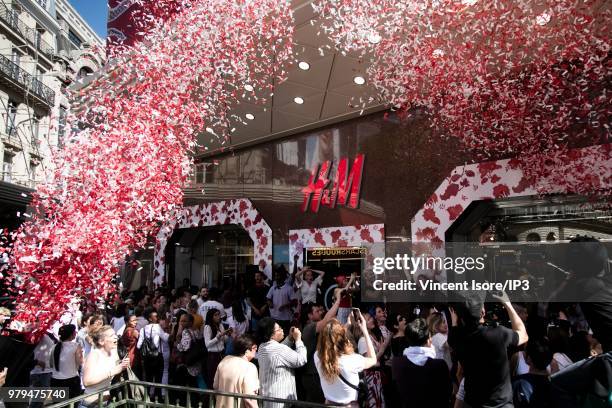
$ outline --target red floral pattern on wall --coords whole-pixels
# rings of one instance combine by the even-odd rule
[[[372,256],[384,256],[384,245],[385,239],[384,224],[365,224],[353,226],[302,229],[289,231],[289,260],[291,271],[294,267],[294,256],[298,254],[297,266],[301,268],[304,262],[303,255],[304,248],[321,247],[368,247]]]
[[[254,244],[254,260],[255,264],[261,265],[269,278],[271,278],[272,250],[272,230],[263,218],[248,199],[235,199],[237,200],[222,201],[184,208],[174,215],[165,225],[161,227],[157,237],[154,256],[154,268],[155,272],[154,283],[159,285],[163,282],[165,271],[165,259],[164,254],[168,241],[176,229],[233,224],[242,226],[248,233]]]
[[[571,150],[553,167],[560,171],[551,171],[545,176],[540,176],[534,183],[531,169],[521,169],[521,163],[530,163],[529,157],[520,162],[514,159],[479,163],[456,167],[447,178],[436,190],[412,220],[412,242],[431,242],[444,243],[446,231],[472,201],[498,199],[539,194],[574,193],[608,194],[612,186],[612,165],[611,144]],[[576,173],[589,174],[587,179],[591,181],[588,186],[582,185],[573,189],[567,187],[574,184],[572,179]],[[586,180],[582,176],[580,180]]]

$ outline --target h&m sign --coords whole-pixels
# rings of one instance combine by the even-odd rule
[[[307,185],[302,189],[303,195],[303,201],[301,207],[301,212],[306,212],[310,206],[311,211],[317,213],[321,205],[331,208],[342,205],[351,208],[357,208],[359,203],[361,182],[362,180],[365,156],[364,154],[358,154],[353,161],[351,169],[349,166],[349,159],[345,157],[339,160],[337,166],[333,180],[333,185],[331,178],[332,161],[326,161],[320,165],[315,165],[310,177]]]

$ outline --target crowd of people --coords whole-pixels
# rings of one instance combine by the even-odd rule
[[[495,294],[497,303],[484,304],[482,298],[472,297],[461,303],[435,305],[365,304],[352,308],[354,274],[343,278],[329,310],[319,303],[317,277],[322,273],[304,269],[293,275],[279,266],[269,287],[262,272],[255,273],[253,285],[246,291],[191,286],[187,283],[176,289],[141,290],[119,295],[102,310],[87,304],[78,323],[61,325],[55,334],[50,330],[35,348],[36,367],[31,372],[31,385],[68,387],[71,397],[100,390],[123,378],[137,378],[151,382],[252,395],[356,407],[547,407],[560,406],[554,399],[564,394],[555,388],[550,376],[572,369],[572,364],[610,350],[610,343],[601,344],[592,332],[578,304],[549,305],[544,309],[541,304],[512,304],[505,294]],[[217,395],[217,407],[234,407],[233,398]],[[151,387],[148,391],[151,398],[162,398],[167,389]],[[267,401],[263,406],[279,408],[289,404]],[[258,406],[255,400],[242,399],[242,407]],[[175,392],[168,397],[185,402],[185,395]],[[396,309],[389,317],[388,305]],[[96,402],[91,398],[83,405]]]

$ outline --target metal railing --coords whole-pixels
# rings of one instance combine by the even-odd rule
[[[54,47],[42,39],[40,32],[33,28],[29,27],[17,16],[16,12],[8,8],[6,4],[0,1],[0,19],[3,21],[14,30],[20,34],[33,46],[44,54],[47,58],[52,58],[55,52],[55,47]]]
[[[55,100],[55,93],[52,89],[45,85],[38,79],[21,68],[5,56],[0,55],[0,73],[29,90],[36,96],[43,100],[48,106],[53,107]]]
[[[166,408],[216,408],[216,396],[233,397],[233,407],[238,408],[242,407],[242,400],[255,400],[258,406],[262,407],[264,402],[284,404],[284,407],[322,408],[334,406],[301,401],[224,392],[172,385],[168,385],[138,381],[129,380],[115,384],[91,394],[82,395],[78,397],[58,403],[44,406],[47,408],[78,408],[85,399],[94,399],[87,407],[92,408],[118,408],[122,407],[131,408],[147,408],[151,407]],[[134,399],[131,395],[130,386],[145,386],[145,400]],[[148,386],[166,391],[161,400],[151,400],[148,395]],[[106,400],[103,395],[113,391],[119,396]],[[171,401],[170,392],[182,395],[177,400]],[[194,402],[195,398],[199,402]]]

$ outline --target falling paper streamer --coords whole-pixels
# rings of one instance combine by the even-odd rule
[[[146,33],[143,41],[115,46],[111,60],[104,75],[90,85],[70,95],[74,108],[67,127],[80,130],[69,135],[64,150],[57,152],[56,168],[52,180],[40,186],[33,198],[31,217],[14,233],[3,237],[0,250],[11,257],[1,274],[8,273],[8,283],[15,286],[16,308],[14,318],[35,339],[64,313],[66,305],[76,297],[96,301],[104,300],[115,289],[111,282],[118,272],[118,265],[133,251],[146,246],[147,238],[156,232],[169,213],[182,204],[182,190],[191,169],[191,153],[196,149],[195,136],[210,127],[219,138],[227,137],[232,107],[237,103],[235,90],[251,83],[255,89],[269,89],[275,77],[284,78],[284,66],[291,58],[293,23],[289,0],[235,0],[141,1],[142,7],[136,17],[140,32]],[[170,3],[181,5],[169,15],[159,16]]]

